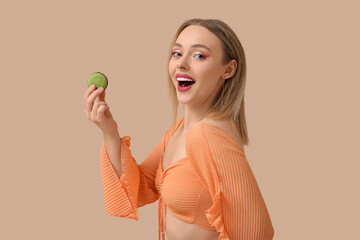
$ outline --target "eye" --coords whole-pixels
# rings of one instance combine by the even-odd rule
[[[195,54],[195,58],[199,59],[203,59],[202,60],[207,58],[207,55],[199,54]]]
[[[172,52],[172,56],[177,57],[178,57],[182,54],[179,52]]]

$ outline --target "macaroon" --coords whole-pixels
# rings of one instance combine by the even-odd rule
[[[106,89],[108,85],[108,81],[106,76],[103,73],[99,72],[93,72],[95,73],[91,74],[88,80],[88,87],[89,87],[94,84],[95,84],[96,89],[102,87],[103,87],[104,91]]]

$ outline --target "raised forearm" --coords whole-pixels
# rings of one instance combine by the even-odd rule
[[[112,134],[104,134],[103,136],[104,140],[104,144],[107,154],[109,157],[111,163],[114,168],[119,179],[122,173],[121,160],[121,141],[120,136],[116,130],[116,133]]]

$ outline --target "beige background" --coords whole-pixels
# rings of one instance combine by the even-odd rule
[[[141,163],[161,138],[171,123],[171,114],[166,85],[167,66],[166,57],[171,38],[180,24],[191,17],[217,18],[226,22],[237,34],[245,49],[248,67],[246,95],[246,114],[251,144],[246,149],[247,156],[265,200],[275,228],[275,239],[359,239],[359,149],[359,60],[360,50],[359,21],[359,5],[352,1],[182,1],[0,1],[1,121],[1,239],[158,239],[157,202],[140,208],[140,220],[123,219],[106,215],[100,175],[100,150],[102,139],[101,131],[83,114],[83,96],[87,88],[87,79],[94,70],[104,72],[108,77],[107,101],[118,124],[121,137],[127,135],[132,137],[131,150],[137,162]]]

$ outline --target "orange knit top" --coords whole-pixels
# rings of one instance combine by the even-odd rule
[[[252,171],[244,154],[240,147],[230,134],[224,130],[212,124],[201,122],[190,129],[186,138],[186,157],[170,164],[165,170],[162,166],[162,159],[167,143],[171,137],[170,129],[169,127],[162,139],[141,164],[137,164],[130,151],[130,136],[121,137],[121,156],[122,176],[118,177],[110,161],[103,142],[101,149],[101,173],[107,214],[114,216],[136,219],[139,217],[138,208],[145,205],[159,200],[158,210],[159,214],[159,239],[165,239],[165,221],[166,207],[179,219],[206,229],[220,232],[219,239],[250,239],[265,240],[273,238],[274,231],[267,208]],[[176,130],[184,119],[184,116],[176,121]]]

